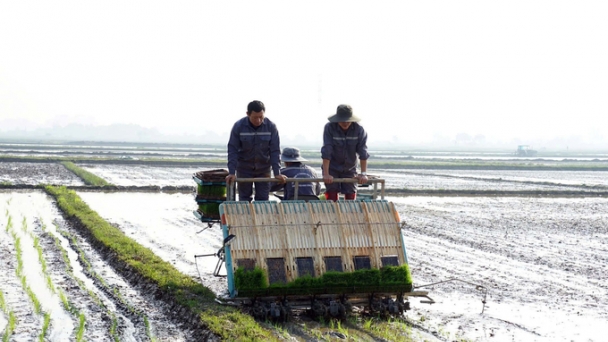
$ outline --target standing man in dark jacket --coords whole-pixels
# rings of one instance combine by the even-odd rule
[[[228,185],[237,178],[270,178],[271,167],[276,178],[283,181],[287,178],[280,174],[280,145],[279,134],[275,124],[265,117],[265,105],[260,101],[253,101],[248,104],[246,116],[235,123],[232,129],[228,145],[228,163],[229,175],[225,178]],[[255,182],[255,201],[267,201],[269,197],[270,182]],[[238,185],[239,201],[252,201],[253,183],[240,183]]]
[[[294,147],[285,147],[281,155],[281,160],[285,163],[285,167],[280,170],[280,173],[284,175],[288,178],[319,178],[314,168],[301,163],[307,160],[301,156],[299,149]],[[302,182],[298,184],[298,199],[306,199],[317,198],[320,193],[321,187],[318,182]],[[271,191],[277,191],[284,188],[284,200],[291,200],[294,198],[295,188],[295,183],[291,183],[280,184],[276,184],[271,187]]]
[[[357,178],[359,184],[364,184],[368,182],[367,173],[367,160],[369,156],[367,149],[367,134],[362,126],[358,124],[360,118],[354,115],[351,106],[343,104],[338,106],[336,114],[328,117],[329,123],[326,124],[324,129],[323,144],[321,151],[323,162],[323,176],[326,187],[326,191],[325,195],[327,200],[337,201],[339,192],[344,194],[345,199],[350,200],[356,199],[356,184],[352,183],[333,183],[333,178]],[[357,155],[360,161],[361,172],[357,175]]]

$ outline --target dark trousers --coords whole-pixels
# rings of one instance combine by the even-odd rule
[[[341,193],[346,195],[349,194],[356,194],[357,190],[357,187],[356,183],[334,183],[330,184],[325,184],[326,189],[326,193]],[[335,178],[353,178],[356,174],[356,170],[345,171],[341,172],[330,170],[329,174]]]
[[[253,183],[238,183],[237,186],[239,197],[239,201],[245,201],[252,202],[253,188],[255,185],[255,201],[268,201],[271,184],[270,182],[257,182]],[[270,178],[270,170],[264,172],[240,171],[236,171],[237,178]]]

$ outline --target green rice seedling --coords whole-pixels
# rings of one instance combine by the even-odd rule
[[[239,267],[235,273],[235,285],[237,289],[259,289],[268,287],[268,282],[265,275],[263,270],[257,267],[253,270],[247,272],[243,267]]]
[[[352,275],[350,272],[346,272],[328,271],[322,275],[322,284],[327,287],[342,287],[347,286],[351,283],[351,279]]]
[[[11,339],[10,338],[16,327],[16,317],[13,311],[9,312],[9,317],[8,321],[2,340],[3,342],[7,342]]]
[[[380,274],[381,276],[380,270],[376,269],[363,269],[361,270],[357,270],[352,273],[352,277],[351,279],[352,283],[350,285],[380,285]]]
[[[214,218],[218,218],[218,220],[220,216],[219,211],[219,203],[205,203],[203,204],[199,204],[198,208],[199,208],[200,213],[201,211],[205,217]]]
[[[68,312],[72,312],[72,308],[64,292],[60,289],[58,292],[59,297],[64,307]]]
[[[277,331],[282,338],[287,339],[289,338],[289,334],[286,328],[280,324],[278,323],[272,323],[273,328]]]
[[[34,236],[30,231],[30,236],[31,236],[34,242],[34,246],[36,249],[38,254],[38,258],[41,265],[42,271],[46,279],[47,286],[51,291],[52,293],[56,293],[56,291],[51,279],[47,271],[47,265],[46,260],[43,255],[43,251],[42,248],[39,243],[39,238]]]
[[[349,334],[348,329],[342,326],[342,324],[340,320],[337,320],[337,331],[342,334],[348,338]]]
[[[199,198],[204,199],[217,199],[221,200],[226,198],[226,185],[200,185],[200,183],[197,187],[197,194]]]
[[[25,217],[23,217],[22,222],[22,231],[27,232],[27,221]]]
[[[309,288],[322,287],[323,285],[322,278],[316,278],[309,275],[307,275],[298,278],[288,284],[289,287],[302,288]]]
[[[7,232],[11,229],[13,225],[12,220],[12,215],[11,217],[9,214],[7,223],[6,228],[6,232]],[[7,213],[8,215],[8,211],[7,209]]]
[[[39,339],[40,342],[44,342],[47,334],[50,323],[50,313],[45,313],[44,318],[42,329],[38,339]]]
[[[265,273],[261,268],[253,271],[246,271],[240,267],[235,273],[235,285],[238,290],[244,291],[268,289],[277,293],[285,293],[286,288],[290,294],[310,294],[315,293],[321,290],[331,292],[332,289],[338,289],[348,287],[361,287],[398,286],[404,287],[410,291],[412,283],[408,265],[401,266],[393,266],[380,269],[365,269],[352,272],[338,272],[330,271],[325,273],[319,277],[312,277],[308,275],[300,277],[286,284],[278,283],[269,285]]]
[[[40,302],[35,294],[29,286],[25,286],[25,290],[33,304],[35,313],[38,314],[41,312],[41,306]],[[22,285],[26,284],[26,279],[24,275],[22,278]]]
[[[38,299],[35,294],[27,284],[26,278],[23,274],[23,264],[21,242],[20,238],[17,237],[15,233],[11,231],[12,235],[15,240],[15,245],[17,262],[17,266],[15,271],[17,276],[20,278],[22,287],[26,292],[30,298],[34,306],[35,311],[37,314],[41,312],[41,305]]]
[[[371,330],[372,326],[374,322],[374,319],[372,318],[370,318],[366,320],[365,321],[363,324],[363,328],[368,331]]]
[[[115,315],[112,315],[112,321],[110,329],[110,335],[114,338],[115,342],[120,342],[120,341],[117,329],[118,327],[118,320]]]
[[[11,232],[13,237],[15,240],[16,257],[17,261],[17,266],[15,271],[17,276],[21,277],[23,267],[22,252],[21,247],[20,238],[18,238],[14,232]]]
[[[85,324],[86,322],[84,314],[80,314],[79,317],[79,325],[78,329],[76,333],[76,341],[80,342],[81,340],[82,342],[83,338],[85,330]]]
[[[408,265],[406,264],[399,266],[386,266],[381,269],[381,283],[385,285],[398,284],[396,285],[405,284],[411,285],[413,281],[412,280],[411,273]]]
[[[146,331],[146,334],[150,340],[150,341],[154,342],[158,340],[153,336],[151,329],[151,326],[147,316],[144,316],[144,323]]]

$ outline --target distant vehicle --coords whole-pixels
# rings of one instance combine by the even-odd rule
[[[522,157],[529,157],[536,156],[537,152],[536,150],[532,149],[532,147],[528,145],[519,145],[516,152],[516,155]]]

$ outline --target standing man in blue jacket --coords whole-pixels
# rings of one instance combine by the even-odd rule
[[[356,199],[356,183],[333,183],[333,178],[357,178],[359,184],[364,184],[368,182],[367,173],[367,159],[370,157],[367,149],[367,134],[362,126],[359,124],[360,118],[354,115],[352,106],[343,104],[338,106],[336,113],[328,118],[330,122],[325,125],[323,139],[323,146],[321,150],[323,162],[322,170],[326,191],[325,195],[327,200],[337,201],[339,192],[343,194],[346,200],[352,200]],[[357,155],[360,162],[361,172],[357,174]]]
[[[279,134],[275,124],[265,117],[265,105],[260,101],[253,101],[248,104],[246,116],[235,123],[231,131],[228,147],[228,164],[229,174],[225,180],[229,184],[237,178],[270,178],[272,170],[276,178],[285,181],[286,177],[280,174],[280,145]],[[253,186],[255,183],[255,201],[265,201],[269,200],[270,182],[256,182],[254,183],[242,183],[238,184],[239,201],[252,201]]]

